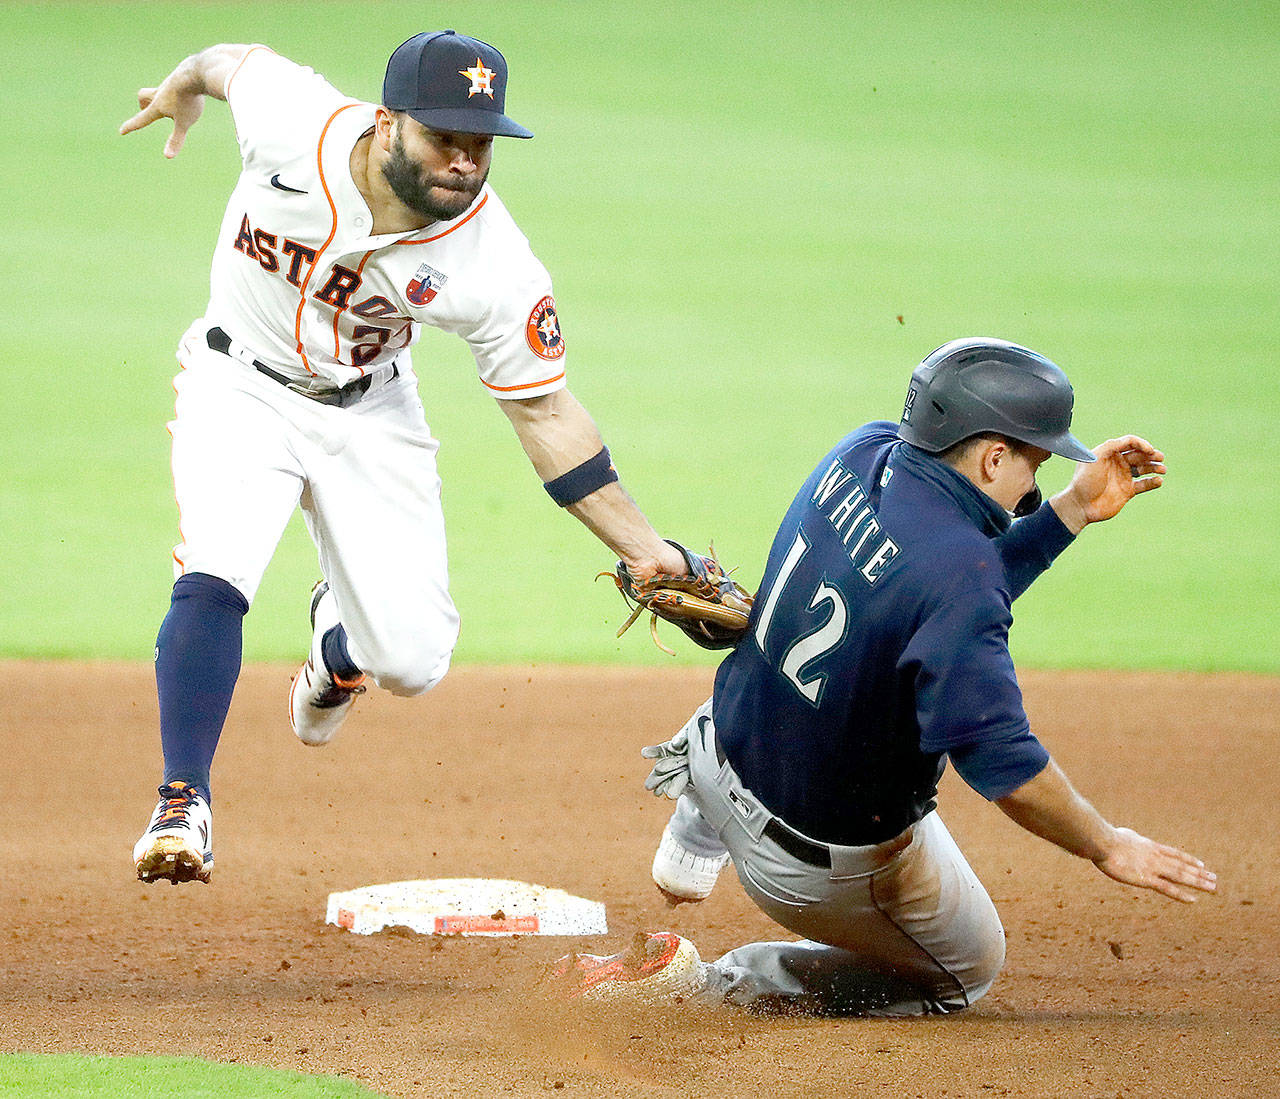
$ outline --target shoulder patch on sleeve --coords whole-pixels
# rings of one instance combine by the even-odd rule
[[[536,304],[530,314],[526,326],[526,339],[531,350],[541,358],[551,361],[559,359],[564,355],[565,349],[556,311],[553,297],[547,294]]]

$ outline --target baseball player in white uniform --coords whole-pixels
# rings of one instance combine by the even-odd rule
[[[424,323],[462,336],[473,350],[480,381],[499,402],[552,498],[575,515],[640,576],[685,569],[681,553],[658,536],[622,488],[593,422],[565,385],[565,350],[548,275],[487,180],[494,136],[532,137],[504,113],[508,66],[489,44],[448,31],[415,35],[389,59],[380,106],[349,99],[318,75],[260,45],[216,45],[183,61],[158,87],[139,91],[139,113],[120,126],[123,135],[166,117],[175,122],[164,153],[175,156],[207,96],[227,101],[244,163],[214,249],[209,307],[181,339],[171,462],[181,522],[172,602],[157,639],[156,662],[164,767],[159,803],[133,854],[140,880],[208,881],[212,871],[210,768],[240,667],[242,621],[291,512],[301,505],[325,578],[312,592],[312,649],[290,688],[290,716],[295,733],[308,746],[330,741],[368,680],[401,696],[426,692],[446,674],[460,623],[450,593],[435,441],[425,420],[409,349]]]

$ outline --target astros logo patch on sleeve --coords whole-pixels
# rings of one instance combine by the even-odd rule
[[[559,326],[553,298],[549,295],[542,298],[533,309],[529,317],[526,328],[527,343],[536,355],[548,360],[556,360],[564,355],[564,344]]]
[[[417,269],[413,278],[406,287],[406,299],[414,305],[422,306],[431,302],[447,280],[447,276],[425,263]]]

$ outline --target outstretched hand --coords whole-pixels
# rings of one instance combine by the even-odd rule
[[[139,130],[162,118],[171,118],[174,123],[174,128],[164,147],[164,156],[170,159],[177,155],[191,126],[199,119],[204,107],[204,92],[194,90],[189,79],[178,68],[157,88],[143,88],[138,91],[139,112],[119,126],[119,133],[123,135]]]
[[[1094,861],[1098,868],[1110,878],[1122,883],[1151,889],[1173,899],[1185,902],[1195,902],[1198,893],[1214,893],[1217,887],[1217,876],[1206,868],[1201,860],[1175,847],[1155,842],[1130,829],[1120,828],[1114,831],[1113,840],[1104,856]]]
[[[169,159],[177,155],[191,126],[198,120],[203,110],[206,96],[225,100],[226,86],[229,78],[252,47],[240,44],[220,44],[206,49],[185,59],[155,88],[141,88],[138,93],[139,112],[119,126],[119,133],[123,135],[139,130],[162,118],[173,119],[174,128],[164,147],[164,156]]]
[[[1163,483],[1167,468],[1164,462],[1164,454],[1147,441],[1134,434],[1106,441],[1094,449],[1097,462],[1079,464],[1068,487],[1052,498],[1051,503],[1059,517],[1073,534],[1078,534],[1087,524],[1111,519],[1135,496],[1159,488]]]

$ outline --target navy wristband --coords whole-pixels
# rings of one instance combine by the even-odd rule
[[[603,447],[596,455],[551,481],[544,483],[544,487],[553,500],[561,507],[570,506],[608,484],[618,481],[619,477],[611,462],[611,458],[607,447]]]

